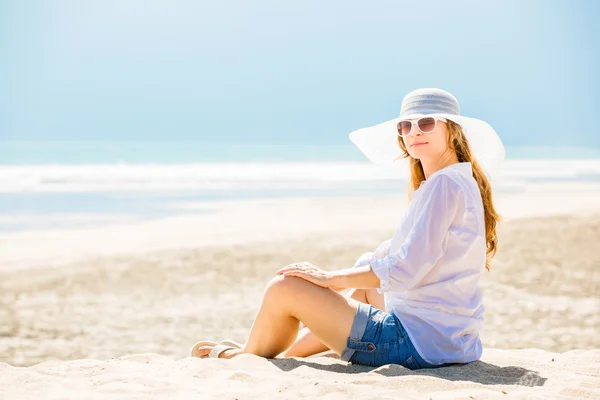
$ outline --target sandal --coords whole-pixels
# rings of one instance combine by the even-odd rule
[[[192,349],[192,357],[196,349],[201,346],[213,346],[213,347],[207,356],[199,358],[219,358],[219,355],[223,352],[230,349],[238,349],[242,347],[235,347],[230,345],[224,344],[220,344],[215,342],[209,341],[203,341],[195,344]]]
[[[238,349],[240,349],[244,346],[243,345],[233,340],[224,340],[220,342],[220,344],[234,347]]]

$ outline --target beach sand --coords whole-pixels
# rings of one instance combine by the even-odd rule
[[[407,203],[403,196],[279,199],[179,205],[184,210],[214,209],[214,214],[191,215],[98,228],[31,232],[0,236],[0,399],[57,399],[208,398],[231,399],[280,398],[404,398],[409,399],[600,398],[600,190],[582,191],[566,202],[563,191],[546,189],[498,197],[497,208],[508,219],[499,226],[499,255],[481,281],[485,305],[484,352],[481,360],[465,365],[414,371],[393,364],[376,368],[344,364],[333,351],[307,358],[269,360],[246,354],[230,360],[189,358],[190,347],[197,341],[231,339],[244,342],[259,305],[264,288],[280,267],[304,259],[327,270],[352,266],[357,257],[392,236]]]

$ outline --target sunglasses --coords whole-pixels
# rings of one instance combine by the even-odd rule
[[[404,120],[400,121],[397,125],[398,135],[404,137],[411,135],[413,125],[417,125],[418,129],[425,134],[434,132],[436,128],[437,120],[444,122],[448,122],[445,118],[437,117],[422,117],[416,121],[408,120]]]

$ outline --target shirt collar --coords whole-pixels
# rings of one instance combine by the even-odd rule
[[[427,179],[430,179],[435,176],[443,172],[443,171],[454,170],[466,177],[472,177],[472,166],[471,162],[458,162],[460,163],[455,163],[445,167],[437,171],[430,175]]]

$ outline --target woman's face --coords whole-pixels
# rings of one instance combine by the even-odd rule
[[[414,123],[413,125],[411,134],[407,136],[402,136],[405,146],[410,156],[414,158],[422,161],[439,159],[444,154],[448,148],[448,133],[447,124],[437,119],[436,124],[436,128],[433,132],[425,134],[422,133]],[[413,121],[417,121],[419,119],[414,119]]]

